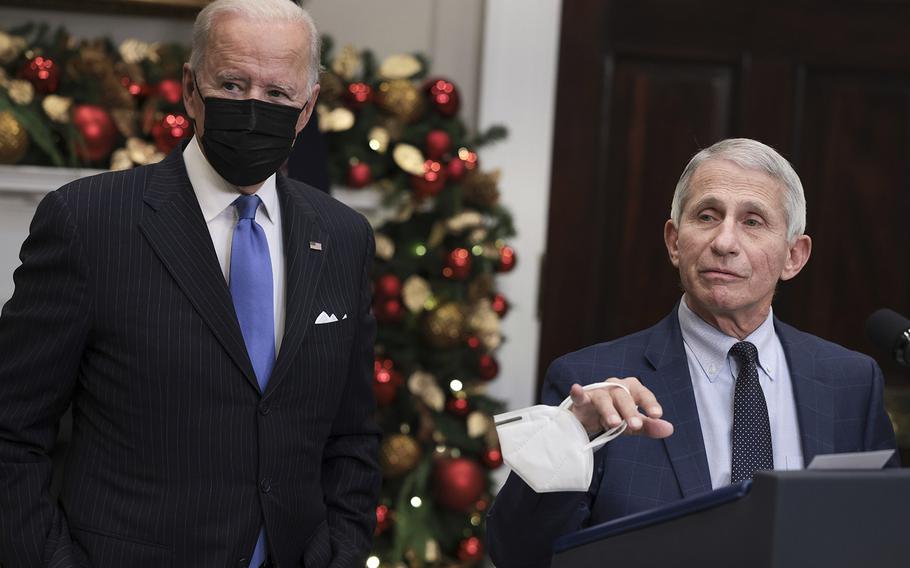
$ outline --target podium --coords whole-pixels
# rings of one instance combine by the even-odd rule
[[[555,543],[551,568],[613,567],[625,565],[638,567],[761,568],[802,568],[819,565],[828,568],[880,567],[910,567],[910,470],[894,469],[874,472],[820,471],[758,472],[753,480],[588,528],[561,538]]]

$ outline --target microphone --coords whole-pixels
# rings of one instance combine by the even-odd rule
[[[876,311],[867,319],[865,329],[867,337],[878,347],[886,352],[901,365],[910,366],[910,319],[890,309],[883,308]]]

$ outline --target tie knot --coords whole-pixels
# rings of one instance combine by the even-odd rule
[[[256,195],[241,195],[232,203],[237,210],[240,219],[255,219],[256,212],[261,202],[260,198]]]
[[[750,342],[744,340],[733,345],[729,352],[729,354],[735,357],[743,364],[748,362],[757,363],[757,348]]]

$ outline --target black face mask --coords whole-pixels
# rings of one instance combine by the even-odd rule
[[[207,160],[219,174],[230,183],[239,186],[250,186],[261,182],[277,171],[289,154],[296,136],[296,125],[302,108],[271,103],[255,99],[229,99],[214,97],[203,98],[196,83],[196,90],[205,105],[204,133],[201,141]]]

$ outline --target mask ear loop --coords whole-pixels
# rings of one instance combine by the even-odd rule
[[[627,427],[627,423],[624,419],[621,424],[602,433],[588,443],[584,448],[585,450],[590,449],[598,449],[623,433]],[[584,391],[605,388],[619,388],[623,390],[631,396],[631,394],[627,387],[621,384],[613,382],[600,382],[587,385],[583,387]],[[570,410],[573,403],[570,395],[560,404],[559,408],[563,410]]]
[[[193,75],[193,82],[195,91],[200,100],[204,104],[205,102],[200,89],[198,85],[196,71],[195,73],[195,69],[192,73]]]

